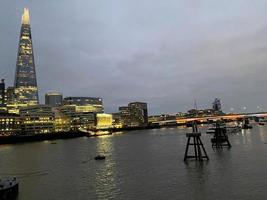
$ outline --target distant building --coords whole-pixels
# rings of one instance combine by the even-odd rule
[[[222,112],[221,106],[221,102],[219,98],[215,98],[214,103],[213,101],[212,107],[215,112]]]
[[[176,119],[178,117],[180,117],[176,114],[160,114],[162,115],[157,115],[149,116],[148,120],[149,124],[153,124],[164,125],[162,126],[167,125],[175,125],[177,124]]]
[[[16,114],[4,113],[0,113],[0,136],[6,136],[15,135],[19,135],[21,132],[21,120],[20,116]]]
[[[51,106],[43,105],[32,105],[34,106],[21,107],[20,110],[20,114],[22,121],[21,125],[22,133],[27,135],[34,134],[46,133],[50,133],[54,132],[54,113],[52,112],[52,108]]]
[[[130,110],[128,106],[122,106],[120,107],[119,108],[120,118],[122,126],[128,127],[126,126],[131,126],[131,119]]]
[[[2,79],[0,83],[0,112],[6,112],[7,108],[6,107],[6,91],[4,79]]]
[[[134,127],[143,126],[147,126],[148,124],[148,116],[147,103],[141,102],[131,102],[133,103],[129,103],[128,106],[125,106],[119,107],[119,111],[121,115],[121,121],[123,126]]]
[[[63,98],[62,94],[56,92],[53,92],[45,94],[45,104],[48,105],[53,106],[51,107],[56,107],[61,106],[63,102]]]
[[[129,110],[130,108],[131,122],[132,126],[146,126],[148,123],[148,116],[147,103],[141,102],[133,102],[128,104]]]
[[[63,99],[63,105],[75,105],[76,107],[76,111],[79,112],[88,112],[99,113],[103,113],[104,111],[103,102],[101,98],[89,97],[67,97]]]
[[[113,126],[117,128],[121,128],[123,126],[122,121],[121,113],[117,112],[119,113],[112,113],[113,125]]]

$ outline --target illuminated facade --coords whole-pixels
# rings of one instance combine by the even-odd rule
[[[22,121],[21,127],[22,131],[22,134],[26,134],[27,135],[45,133],[50,133],[54,132],[54,113],[52,112],[52,108],[51,106],[43,105],[32,105],[34,106],[29,106],[20,108],[20,114]]]
[[[19,114],[19,108],[18,104],[14,103],[16,102],[15,93],[15,88],[13,87],[9,87],[6,89],[7,103],[6,102],[7,106],[8,113]]]
[[[120,117],[120,121],[122,125],[122,126],[127,127],[127,126],[131,126],[130,110],[128,106],[122,106],[120,107],[119,108]],[[118,118],[117,121],[119,121]]]
[[[96,128],[99,129],[103,129],[112,128],[113,126],[113,121],[112,114],[98,113],[100,114],[96,114]]]
[[[131,102],[133,103],[129,103],[128,106],[125,106],[119,107],[119,114],[120,112],[122,126],[127,127],[140,127],[147,126],[148,124],[148,116],[147,103],[141,102]]]
[[[0,112],[5,112],[7,110],[6,105],[6,91],[4,79],[2,79],[0,83]]]
[[[70,131],[71,127],[70,118],[66,116],[61,112],[59,108],[55,107],[54,106],[53,110],[55,118],[54,119],[54,124],[55,132],[66,132]]]
[[[62,103],[63,99],[62,94],[55,92],[51,92],[53,93],[49,93],[45,94],[45,104],[48,105],[52,106],[53,107],[57,107],[62,105]]]
[[[87,97],[66,97],[65,99],[64,97],[63,104],[66,105],[74,105],[75,107],[75,111],[78,112],[86,112],[99,113],[103,113],[104,111],[103,102],[101,98]]]
[[[147,126],[148,124],[148,114],[147,103],[141,102],[131,102],[133,103],[129,103],[128,106],[130,111],[131,121],[131,126]]]
[[[123,126],[122,122],[121,113],[117,112],[119,113],[112,113],[113,126],[116,128],[122,128]]]
[[[4,113],[0,113],[0,136],[5,136],[16,135],[20,134],[21,130],[21,120],[20,116],[16,114]]]
[[[16,67],[16,71],[14,84],[14,88],[15,98],[13,103],[19,107],[30,105],[35,105],[39,103],[38,96],[38,92],[36,76],[34,57],[32,41],[30,24],[29,15],[29,10],[25,8],[22,17],[22,24],[21,28],[20,35],[18,50]]]
[[[87,131],[95,127],[96,115],[95,113],[91,112],[81,112],[81,110],[77,110],[77,106],[73,105],[65,105],[61,107],[59,107],[60,112],[64,115],[66,120],[68,120],[69,124],[69,129],[72,131],[80,130],[81,131]]]

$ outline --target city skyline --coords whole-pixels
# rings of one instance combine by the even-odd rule
[[[187,15],[192,12],[190,3],[183,3],[179,6],[173,2],[161,3],[143,2],[151,7],[151,12],[155,14],[159,11],[160,16],[155,19],[147,15],[146,10],[138,6],[131,8],[130,2],[122,3],[109,7],[113,3],[108,3],[79,1],[73,4],[69,1],[56,2],[54,7],[46,7],[27,1],[23,1],[14,5],[5,0],[0,7],[0,13],[9,19],[1,18],[0,23],[4,30],[0,35],[2,47],[0,51],[1,76],[6,79],[7,86],[11,86],[13,81],[19,30],[20,16],[24,7],[29,7],[31,13],[33,37],[38,83],[41,95],[40,100],[44,104],[44,93],[52,91],[62,92],[64,96],[98,96],[103,98],[106,112],[116,112],[118,107],[128,102],[137,100],[148,102],[150,114],[171,112],[186,111],[193,107],[194,99],[197,99],[199,108],[211,107],[213,99],[217,97],[222,99],[222,110],[228,113],[233,106],[235,112],[241,112],[245,106],[248,112],[259,111],[259,107],[267,111],[265,104],[266,97],[265,76],[267,59],[265,57],[267,40],[265,32],[267,25],[263,19],[265,14],[260,3],[255,3],[250,7],[248,1],[244,1],[242,9],[238,8],[242,3],[226,4],[222,2],[214,5],[209,0],[202,6],[198,5],[196,14],[200,19]],[[188,24],[177,19],[177,13],[172,9],[172,5],[181,11],[186,7],[186,11],[181,13],[181,18],[189,19]],[[134,15],[130,17],[125,11],[133,11],[139,7],[141,16]],[[185,30],[178,30],[175,25],[184,25]],[[160,9],[162,5],[171,11],[168,13]],[[215,9],[208,15],[204,14],[207,9]],[[60,7],[63,2],[67,3],[64,7]],[[83,10],[80,3],[86,4]],[[223,11],[224,7],[227,11],[227,16]],[[93,13],[93,8],[99,9]],[[121,12],[115,12],[119,7]],[[175,14],[176,19],[170,18]],[[120,26],[123,31],[119,34]]]

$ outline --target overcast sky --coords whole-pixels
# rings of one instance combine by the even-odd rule
[[[245,106],[249,112],[267,110],[267,0],[222,0],[218,1],[210,0],[87,0],[0,0],[0,78],[5,78],[7,85],[13,85],[20,27],[23,8],[27,6],[30,10],[30,16],[38,84],[41,102],[44,102],[44,93],[52,91],[62,92],[64,96],[92,96],[103,98],[106,112],[116,112],[118,107],[132,101],[143,101],[148,102],[149,114],[183,112],[193,107],[195,98],[199,108],[208,108],[216,96],[221,99],[223,111],[230,112],[231,107],[236,112],[241,112]]]

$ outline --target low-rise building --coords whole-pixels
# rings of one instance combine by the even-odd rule
[[[70,119],[61,112],[60,109],[56,108],[53,108],[54,116],[55,116],[54,120],[54,124],[55,132],[66,132],[70,131],[71,126]]]
[[[99,113],[97,114],[96,115],[96,128],[99,129],[106,129],[111,128],[113,127],[113,123],[112,114]]]
[[[43,105],[31,105],[33,106],[29,106],[20,108],[20,114],[22,122],[21,124],[22,134],[30,135],[31,134],[50,133],[54,132],[54,113],[52,112],[52,108],[51,106]]]
[[[77,106],[75,105],[65,105],[59,108],[60,112],[64,115],[65,119],[69,121],[69,129],[73,131],[79,130],[82,131],[87,131],[91,129],[95,128],[96,120],[96,114],[92,112],[81,112],[84,110],[77,109]]]
[[[1,112],[0,115],[0,136],[6,136],[15,135],[19,135],[21,132],[21,119],[19,115],[15,114],[5,113]]]
[[[91,97],[66,97],[65,99],[64,97],[63,104],[66,105],[74,105],[77,107],[75,108],[77,112],[86,112],[99,113],[103,113],[104,111],[103,102],[101,98]]]

